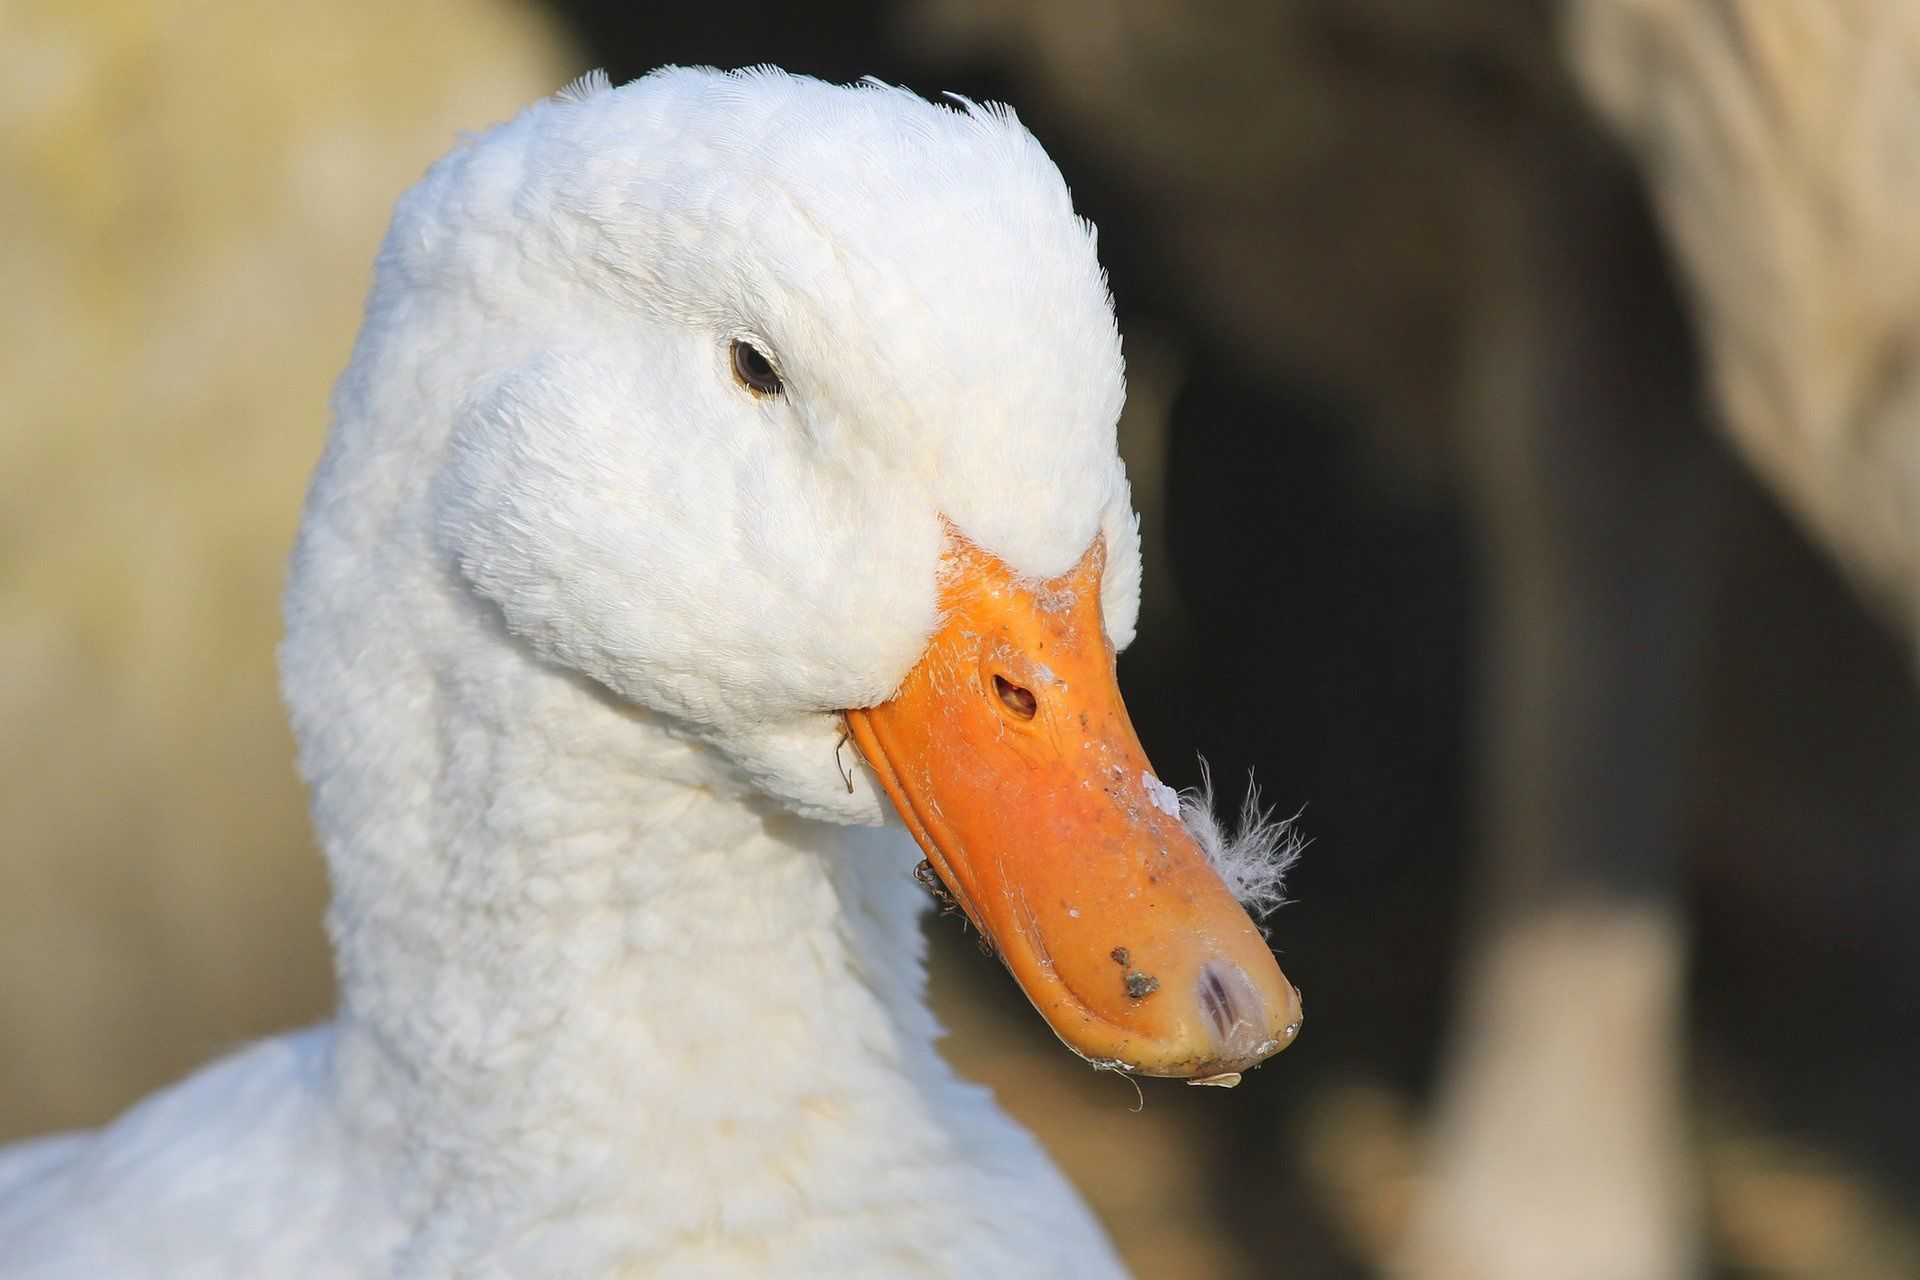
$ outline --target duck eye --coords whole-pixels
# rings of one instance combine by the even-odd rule
[[[1037,711],[1037,698],[1030,690],[1012,683],[997,674],[993,678],[993,687],[1000,700],[1009,713],[1023,721],[1032,720]]]
[[[757,395],[772,396],[780,394],[784,383],[768,358],[748,341],[735,339],[731,345],[731,357],[734,374],[742,385]]]

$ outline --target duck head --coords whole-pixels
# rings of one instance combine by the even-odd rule
[[[322,565],[327,540],[391,540],[381,521],[413,529],[442,583],[529,662],[582,679],[702,752],[697,782],[833,823],[905,822],[940,879],[1063,1041],[1090,1061],[1151,1074],[1207,1078],[1250,1067],[1292,1039],[1300,1007],[1258,930],[1215,871],[1137,742],[1116,685],[1113,654],[1133,636],[1139,580],[1137,531],[1114,438],[1124,379],[1115,319],[1090,226],[1075,216],[1059,172],[1009,111],[934,104],[886,86],[838,87],[772,72],[667,71],[618,89],[595,83],[539,106],[446,159],[404,200],[384,250],[361,350],[340,389],[341,421],[315,489],[300,559]],[[407,419],[412,433],[353,436],[345,424]]]

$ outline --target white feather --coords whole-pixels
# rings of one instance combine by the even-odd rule
[[[563,103],[580,102],[613,88],[606,70],[597,68],[588,71],[565,86],[555,94],[555,101]]]
[[[1214,789],[1210,771],[1203,759],[1201,785],[1180,794],[1182,820],[1228,887],[1257,920],[1286,904],[1285,878],[1308,843],[1297,831],[1297,816],[1277,819],[1272,809],[1261,806],[1258,788],[1250,775],[1240,807],[1236,829],[1229,835],[1214,816]]]

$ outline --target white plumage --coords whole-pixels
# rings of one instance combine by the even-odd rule
[[[1033,1141],[940,1060],[925,1000],[914,851],[898,830],[879,831],[882,798],[864,770],[850,791],[836,763],[837,710],[887,697],[933,631],[942,519],[1025,575],[1061,574],[1104,533],[1106,618],[1116,645],[1130,639],[1138,586],[1137,539],[1113,432],[1123,390],[1118,338],[1092,239],[1051,162],[1008,112],[781,75],[669,70],[616,90],[591,81],[460,147],[400,202],[312,489],[287,588],[283,679],[332,881],[341,999],[336,1020],[221,1061],[102,1129],[0,1154],[0,1274],[11,1280],[439,1280],[454,1277],[1115,1277],[1120,1271],[1100,1230]],[[787,394],[756,398],[733,380],[727,350],[739,338],[766,351]]]

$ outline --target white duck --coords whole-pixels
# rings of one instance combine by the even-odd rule
[[[437,1280],[454,1277],[1115,1277],[1121,1270],[1095,1221],[1031,1139],[940,1060],[923,992],[920,890],[905,840],[873,832],[893,799],[943,878],[1065,1042],[1099,1064],[1187,1077],[1244,1070],[1292,1039],[1299,1005],[1261,940],[1146,765],[1113,687],[1112,656],[1136,617],[1137,540],[1114,434],[1123,388],[1118,338],[1091,234],[1041,147],[1005,110],[938,106],[876,84],[848,89],[779,73],[666,70],[617,90],[593,80],[460,147],[400,202],[304,518],[287,588],[283,680],[332,880],[341,999],[335,1020],[220,1061],[98,1132],[40,1141],[0,1155],[0,1274],[11,1280]]]

